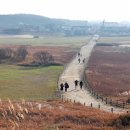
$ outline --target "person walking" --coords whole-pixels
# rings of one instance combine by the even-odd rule
[[[85,57],[83,60],[83,63],[85,63]]]
[[[65,87],[65,92],[67,92],[68,87],[69,89],[69,85],[66,81],[64,85]]]
[[[80,57],[78,60],[79,64],[80,62]]]
[[[79,81],[77,80],[74,81],[75,85],[75,89],[76,87],[77,86]]]
[[[60,85],[60,90],[63,91],[64,86],[62,82]]]
[[[81,80],[79,84],[80,85],[80,89],[82,89],[83,85],[83,81]]]

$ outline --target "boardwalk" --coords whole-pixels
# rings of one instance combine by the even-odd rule
[[[95,46],[97,38],[99,38],[96,36],[94,37],[93,37],[91,41],[86,45],[81,48],[79,53],[82,55],[78,56],[78,54],[72,61],[72,62],[68,64],[68,65],[61,76],[60,76],[58,84],[58,85],[60,89],[60,84],[63,83],[67,82],[69,84],[69,88],[68,88],[67,92],[61,92],[61,94],[62,98],[66,100],[67,99],[71,100],[73,102],[80,102],[81,104],[85,104],[87,106],[91,106],[97,108],[99,108],[105,111],[110,112],[113,110],[113,112],[118,113],[126,112],[127,110],[120,108],[115,108],[111,106],[107,105],[100,101],[95,99],[91,94],[87,91],[86,86],[83,86],[83,87],[81,90],[79,85],[75,87],[74,81],[76,80],[81,81],[84,75],[84,72],[88,62],[90,56],[93,48]],[[83,63],[83,59],[85,58],[85,63]],[[80,64],[78,60],[78,59],[80,58]]]

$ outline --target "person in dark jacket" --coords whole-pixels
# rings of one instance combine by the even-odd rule
[[[77,86],[79,81],[77,80],[74,81],[75,85],[75,89],[76,87]]]
[[[62,82],[60,85],[60,90],[63,91],[64,86]]]
[[[81,89],[82,89],[83,85],[83,81],[81,80],[79,84]]]
[[[83,60],[83,63],[85,63],[85,57]]]
[[[79,64],[80,62],[80,57],[78,60]]]
[[[66,81],[64,85],[65,87],[65,92],[67,92],[68,87],[69,89],[69,85]]]

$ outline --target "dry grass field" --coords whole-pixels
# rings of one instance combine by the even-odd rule
[[[53,55],[55,62],[56,63],[58,63],[64,65],[67,63],[71,62],[70,61],[77,52],[78,50],[78,48],[74,48],[61,46],[32,46],[24,45],[24,48],[25,46],[28,52],[27,58],[22,62],[24,63],[28,63],[28,64],[34,60],[33,58],[33,54],[40,51],[44,51],[48,52],[52,55]],[[0,48],[9,48],[13,50],[15,50],[21,46],[19,45],[0,45]]]
[[[129,118],[128,120],[129,115],[125,116],[126,115],[121,115],[104,112],[99,110],[88,107],[83,106],[78,103],[74,104],[72,103],[53,100],[54,101],[34,101],[36,102],[21,100],[23,101],[16,102],[12,102],[10,100],[6,101],[0,101],[0,129],[3,130],[12,130],[10,129],[19,130],[70,130],[129,130]]]
[[[115,98],[117,97],[121,99],[127,99],[130,97],[127,95],[125,96],[120,94],[126,91],[130,91],[130,52],[130,48],[126,47],[114,46],[96,46],[94,49],[90,59],[87,73],[88,80],[93,89],[106,96],[115,97]]]

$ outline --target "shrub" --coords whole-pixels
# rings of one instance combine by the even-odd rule
[[[34,53],[33,58],[34,56],[34,62],[33,63],[40,65],[49,65],[53,63],[54,62],[54,58],[53,57],[50,53],[42,51],[41,51]]]
[[[0,62],[2,62],[12,58],[14,54],[14,53],[11,49],[7,48],[3,48],[5,49],[0,49]]]

